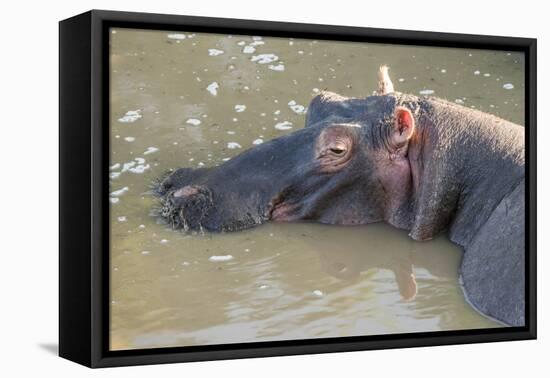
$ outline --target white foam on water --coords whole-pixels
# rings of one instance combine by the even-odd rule
[[[110,170],[114,170],[119,169],[121,165],[119,164],[121,163],[115,163],[114,165],[110,166]]]
[[[145,159],[140,157],[138,157],[134,159],[138,164],[143,164],[145,163]]]
[[[244,41],[239,41],[237,44],[237,45],[242,46],[243,46],[247,43]]]
[[[234,131],[228,130],[230,131],[225,132],[229,135],[233,135],[237,133]]]
[[[246,109],[246,105],[238,104],[234,106],[234,108],[236,112],[244,112]]]
[[[441,71],[441,73],[445,73],[448,71],[445,69],[441,69],[440,73]]]
[[[464,100],[460,99],[455,99],[455,103],[462,104],[464,104]]]
[[[219,87],[219,86],[217,82],[213,82],[207,86],[206,89],[209,92],[214,96],[217,96],[217,91]]]
[[[430,89],[427,89],[419,91],[419,94],[427,96],[428,95],[434,94],[435,92],[435,91]]]
[[[186,123],[192,125],[197,126],[201,124],[201,120],[194,118],[191,118],[187,119]]]
[[[279,130],[287,130],[292,129],[292,123],[288,121],[284,121],[284,122],[277,123],[274,127]]]
[[[141,174],[145,172],[146,170],[150,169],[150,165],[148,164],[146,165],[138,165],[135,167],[129,169],[129,173],[130,172],[138,174]]]
[[[480,71],[479,70],[475,70],[477,71],[474,71],[474,75],[480,75]]]
[[[188,37],[184,34],[178,33],[172,33],[174,34],[169,34],[166,36],[170,39],[179,40],[183,40],[187,38]]]
[[[306,112],[306,108],[302,105],[297,104],[296,101],[292,100],[288,103],[288,104],[292,111],[293,111],[298,114],[303,114]]]
[[[507,90],[510,90],[514,88],[514,85],[510,83],[507,83],[503,85],[503,88]]]
[[[142,154],[146,155],[156,152],[160,149],[156,147],[148,147],[146,151]]]
[[[118,197],[124,194],[124,193],[128,192],[129,188],[128,187],[124,187],[120,189],[112,192],[110,194],[111,197]]]
[[[134,137],[132,137],[128,136],[130,137],[125,137],[124,140],[128,142],[134,142],[136,138]]]
[[[399,82],[403,82],[406,80],[403,78],[399,78],[398,80]]]
[[[223,158],[222,161],[225,161],[223,162],[228,161],[230,160],[230,159],[228,156],[227,158]]]
[[[313,293],[316,296],[321,297],[325,294],[320,290],[314,290]]]
[[[126,112],[124,116],[118,119],[119,122],[124,123],[132,123],[142,118],[141,112],[140,108],[136,110],[130,110]]]
[[[489,77],[492,75],[489,73],[484,73],[483,76],[485,77]]]
[[[215,255],[209,257],[209,261],[216,262],[222,262],[229,261],[233,259],[233,256],[231,255]]]
[[[150,251],[142,251],[141,253],[142,255],[146,255],[150,254]]]
[[[313,88],[312,90],[314,93],[318,93],[321,91],[317,88]]]
[[[125,216],[120,216],[116,219],[120,222],[125,222],[127,221],[127,217]]]
[[[239,143],[235,142],[229,142],[228,141],[227,146],[229,149],[233,149],[242,148],[242,147]]]
[[[259,138],[257,139],[255,139],[252,143],[252,144],[257,145],[261,144],[263,143],[263,139]]]
[[[252,36],[252,40],[255,41],[261,41],[263,38],[260,36]]]
[[[113,204],[115,204],[119,202],[120,200],[121,199],[114,197],[116,198],[110,198],[110,202]]]
[[[255,52],[256,51],[255,47],[254,47],[250,45],[248,45],[243,48],[242,52],[246,54],[251,54]]]
[[[160,240],[160,242],[161,244],[165,244],[169,242],[167,239],[164,239]]]
[[[111,172],[109,175],[110,179],[114,179],[118,178],[121,174],[120,172]]]
[[[267,67],[271,70],[281,72],[285,70],[285,66],[282,64],[279,64],[275,65],[270,65]]]
[[[209,56],[217,56],[223,54],[224,54],[224,52],[223,50],[215,49],[208,49],[208,52]]]
[[[265,45],[265,40],[264,42],[261,38],[259,39],[255,39],[253,38],[252,42],[249,42],[249,45],[252,46]]]
[[[121,172],[123,172],[127,171],[131,168],[136,165],[136,162],[134,161],[130,161],[132,162],[125,163],[123,164]]]
[[[274,54],[269,53],[267,54],[261,54],[253,56],[252,56],[250,60],[259,64],[266,64],[274,62],[278,60],[279,58],[278,56]]]

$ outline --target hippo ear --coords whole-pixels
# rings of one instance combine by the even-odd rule
[[[379,68],[378,75],[378,88],[376,94],[381,95],[385,95],[394,92],[394,89],[393,84],[389,76],[388,70],[388,66],[384,65]]]
[[[394,121],[393,130],[391,138],[391,144],[396,147],[401,147],[408,142],[409,139],[413,136],[415,129],[415,123],[414,118],[410,110],[404,107],[397,107],[395,111],[394,117]]]

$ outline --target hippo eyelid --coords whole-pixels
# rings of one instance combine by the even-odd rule
[[[328,146],[327,150],[335,154],[339,155],[348,151],[348,144],[343,141],[337,141],[332,143]]]

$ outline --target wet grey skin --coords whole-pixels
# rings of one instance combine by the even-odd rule
[[[409,230],[410,237],[418,241],[428,240],[445,230],[451,241],[464,248],[460,274],[466,298],[481,313],[512,326],[525,325],[524,164],[524,128],[494,116],[436,98],[419,97],[395,92],[385,67],[380,67],[378,93],[365,98],[347,98],[327,91],[315,97],[308,107],[305,128],[275,139],[246,151],[220,166],[206,169],[179,168],[161,182],[157,189],[162,203],[161,215],[176,228],[216,232],[241,230],[270,221],[288,222],[305,221],[344,225],[366,224],[384,221],[398,228]]]

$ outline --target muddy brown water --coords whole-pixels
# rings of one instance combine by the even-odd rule
[[[419,94],[432,94],[524,124],[524,58],[520,53],[340,42],[125,29],[111,29],[110,197],[111,201],[110,300],[110,343],[112,350],[349,336],[497,327],[501,325],[480,315],[466,303],[457,274],[462,252],[443,235],[430,242],[416,243],[403,232],[382,224],[354,227],[329,226],[316,224],[268,224],[242,232],[226,234],[187,234],[167,228],[149,214],[156,201],[147,192],[151,181],[170,168],[214,166],[257,144],[303,127],[305,107],[320,90],[329,90],[348,96],[363,97],[371,94],[376,87],[376,70],[380,64],[388,64],[397,91]]]

